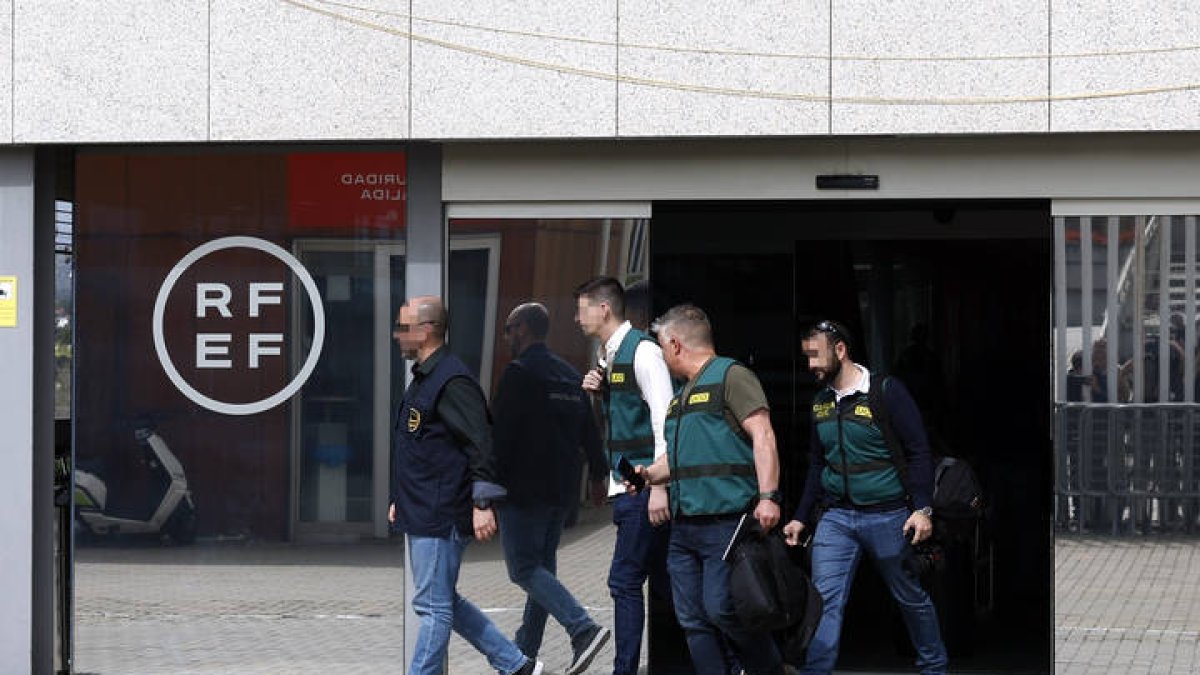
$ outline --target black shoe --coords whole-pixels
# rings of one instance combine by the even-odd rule
[[[542,675],[544,667],[543,664],[535,659],[527,659],[524,665],[512,675]]]
[[[608,628],[597,625],[593,626],[572,639],[572,644],[574,655],[572,662],[566,671],[566,675],[577,675],[585,671],[599,651],[609,639],[611,632]]]

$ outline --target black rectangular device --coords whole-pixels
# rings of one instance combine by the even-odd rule
[[[639,491],[645,488],[646,482],[644,477],[636,472],[634,465],[628,459],[622,455],[618,455],[616,461],[616,468],[619,474]]]

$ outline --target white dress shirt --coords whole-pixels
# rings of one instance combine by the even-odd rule
[[[656,459],[666,452],[666,444],[664,436],[665,417],[673,392],[670,376],[660,347],[652,341],[641,340],[635,349],[633,368],[636,382],[643,399],[649,407],[654,440],[654,453]],[[618,349],[632,327],[629,321],[625,321],[609,338],[605,344],[605,366],[610,367]],[[610,474],[609,496],[626,493],[622,483],[612,479]]]

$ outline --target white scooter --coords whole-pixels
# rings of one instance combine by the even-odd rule
[[[139,428],[134,431],[142,461],[152,475],[155,489],[142,500],[132,505],[127,505],[118,513],[111,505],[105,479],[91,472],[78,468],[74,469],[74,499],[76,522],[88,533],[99,536],[121,534],[166,534],[178,543],[193,543],[196,535],[196,518],[195,507],[183,467],[161,436],[149,428]]]

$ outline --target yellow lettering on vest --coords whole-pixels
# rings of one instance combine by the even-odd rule
[[[611,372],[610,375],[610,383],[619,384],[624,383],[625,379],[625,374],[621,372]]]
[[[420,427],[422,420],[420,411],[414,408],[410,408],[407,424],[408,430],[411,433],[416,432]]]
[[[854,415],[861,417],[868,419],[873,419],[870,407],[868,405],[860,404],[855,407]]]
[[[814,417],[819,420],[829,418],[833,413],[837,404],[830,402],[828,403],[815,403],[812,408]]]
[[[690,395],[688,401],[688,405],[694,405],[700,403],[707,403],[710,399],[710,392],[701,392]]]

